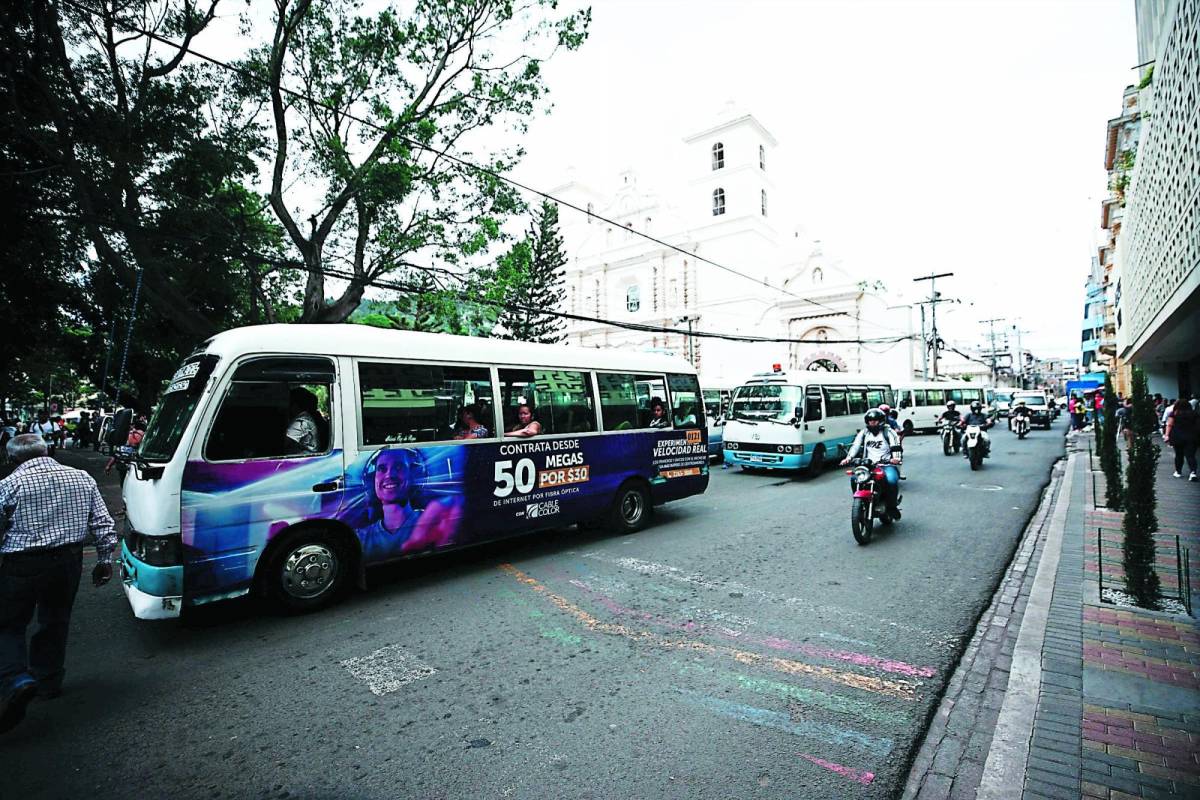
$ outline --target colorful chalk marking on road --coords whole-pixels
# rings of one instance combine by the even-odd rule
[[[824,723],[802,720],[795,720],[785,713],[734,702],[706,695],[688,689],[676,688],[676,692],[683,696],[690,704],[739,721],[840,747],[848,747],[880,757],[888,756],[893,747],[893,740],[885,737],[878,737],[855,730]]]
[[[498,567],[512,576],[519,582],[529,587],[590,630],[601,633],[618,636],[652,646],[728,657],[742,664],[766,667],[782,674],[803,676],[827,681],[853,688],[907,700],[916,699],[918,683],[895,679],[884,679],[807,663],[799,660],[776,657],[722,645],[716,645],[693,639],[674,639],[651,631],[635,629],[621,624],[604,622],[565,598],[550,591],[546,586],[507,563]]]
[[[804,753],[798,753],[799,756],[818,766],[822,767],[846,778],[866,786],[873,781],[875,774],[871,772],[852,768],[842,765]]]
[[[584,581],[573,579],[569,582],[589,594],[602,606],[614,615],[638,618],[660,626],[691,633],[711,634],[743,643],[819,658],[845,661],[859,666],[912,677],[934,677],[938,670],[929,666],[915,666],[900,661],[880,658],[866,654],[842,650],[834,650],[804,643],[793,642],[781,637],[754,635],[724,627],[707,625],[689,620],[685,622],[668,619],[662,616],[621,605],[617,601],[594,590]]]

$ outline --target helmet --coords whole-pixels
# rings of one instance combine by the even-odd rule
[[[952,410],[954,409],[956,405],[955,401],[950,400],[952,401],[948,401],[946,405],[948,409]]]
[[[978,412],[982,410],[982,403],[977,400],[976,401],[972,401],[970,407],[973,412]]]
[[[891,412],[891,408],[887,403],[881,404],[877,409],[882,412],[886,415]]]
[[[865,414],[864,419],[864,423],[868,425],[873,421],[877,423],[882,424],[885,420],[885,414],[878,409],[872,409]]]

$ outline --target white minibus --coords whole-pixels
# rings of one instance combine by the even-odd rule
[[[811,474],[819,473],[827,462],[840,460],[861,427],[866,411],[884,404],[894,404],[890,380],[852,373],[813,371],[784,372],[776,366],[771,372],[757,373],[734,391],[724,433],[724,463],[752,469],[805,469]]]
[[[961,381],[943,381],[939,382],[909,382],[897,384],[895,388],[899,424],[906,435],[914,433],[937,430],[937,420],[946,409],[947,402],[954,401],[959,411],[965,414],[973,401],[985,402],[984,386]]]

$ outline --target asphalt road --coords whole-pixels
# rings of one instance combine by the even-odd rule
[[[118,587],[80,586],[63,698],[31,706],[24,724],[0,738],[0,771],[7,797],[670,798],[869,798],[899,796],[910,758],[965,640],[1003,572],[1063,445],[1061,432],[1034,432],[1026,442],[995,429],[993,457],[975,474],[961,458],[944,458],[934,436],[908,439],[903,520],[863,548],[851,539],[847,479],[837,470],[813,480],[716,468],[707,494],[661,508],[652,528],[630,537],[565,530],[376,572],[371,588],[318,615],[283,619],[240,602],[181,624],[134,621]]]

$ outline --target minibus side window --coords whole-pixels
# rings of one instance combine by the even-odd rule
[[[653,418],[651,404],[656,398],[669,408],[666,382],[664,376],[654,375],[640,375],[635,377],[635,386],[638,408],[638,428],[648,428]]]
[[[701,401],[700,387],[696,376],[684,374],[671,374],[667,376],[673,412],[673,421],[676,428],[694,428],[703,426],[704,422],[703,405]]]
[[[517,415],[519,405],[526,404],[532,407],[534,418],[540,423],[542,435],[592,432],[596,430],[595,400],[592,393],[590,373],[558,369],[503,369],[498,370],[505,431],[520,425]]]
[[[409,364],[360,362],[358,366],[362,417],[362,444],[367,446],[384,444],[493,438],[499,435],[496,430],[490,369],[480,366],[463,367],[426,364]]]
[[[898,391],[897,395],[900,399],[898,405],[899,409],[905,409],[913,405],[911,390],[905,390],[903,389]]]
[[[867,403],[869,408],[877,408],[885,403],[884,396],[884,392],[879,387],[870,387],[867,391]]]
[[[805,421],[816,421],[822,419],[822,393],[820,387],[807,387],[805,397],[804,418]]]
[[[849,402],[850,414],[854,415],[859,414],[864,414],[867,410],[867,406],[866,393],[864,387],[849,387],[847,390],[847,395]]]
[[[322,358],[275,358],[256,359],[243,364],[236,370],[211,429],[205,447],[205,458],[211,461],[222,461],[314,455],[329,452],[331,448],[332,388],[335,378],[332,362]]]
[[[597,373],[600,396],[599,400],[603,414],[604,427],[605,431],[621,431],[639,428],[637,385],[636,377],[631,374],[607,373]]]
[[[919,407],[929,405],[926,401],[926,395],[924,390],[917,389],[913,391],[914,399],[914,405]]]
[[[846,391],[845,387],[825,387],[824,391],[825,395],[825,401],[826,415],[829,417],[845,416],[849,414],[846,397]]]
[[[926,392],[927,401],[929,406],[940,406],[945,404],[945,394],[943,390],[935,390],[931,389]]]

